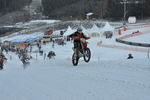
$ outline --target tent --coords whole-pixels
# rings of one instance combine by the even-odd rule
[[[81,27],[84,33],[86,30],[83,26],[82,24]]]
[[[97,27],[98,26],[94,24],[92,28],[87,30],[86,31],[88,35],[88,36],[95,37],[99,37],[100,35],[101,29]]]
[[[83,31],[83,32],[87,37],[88,35],[88,30],[83,27],[83,25],[81,25],[81,27]]]
[[[30,39],[26,39],[25,42],[33,42],[41,40],[38,38],[28,38]]]
[[[12,41],[11,43],[12,45],[25,43],[38,41],[41,39],[38,38],[31,38],[24,40]]]
[[[12,46],[14,44],[20,44],[26,41],[22,40],[18,40],[20,41],[13,41],[11,42]]]
[[[105,25],[102,30],[103,32],[108,31],[113,31],[114,33],[114,27],[113,27],[107,22],[106,21]]]
[[[75,32],[75,30],[73,30],[69,25],[65,33],[64,32],[64,36],[67,36]]]
[[[99,33],[100,31],[100,30],[97,26],[95,23],[91,29],[94,33]]]
[[[102,30],[102,35],[105,36],[106,36],[107,39],[107,35],[109,37],[113,35],[114,35],[114,27],[112,26],[107,22],[106,21],[105,25]]]

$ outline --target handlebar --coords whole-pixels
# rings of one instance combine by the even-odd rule
[[[80,40],[82,38],[75,36],[72,38]],[[87,38],[83,38],[86,39],[90,39],[92,37],[85,37]]]

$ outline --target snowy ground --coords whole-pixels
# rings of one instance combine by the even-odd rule
[[[149,40],[150,34],[146,34],[139,36],[127,39],[125,40],[133,42],[146,43],[150,43],[150,38]],[[144,39],[143,40],[143,38],[144,38]]]
[[[86,63],[80,58],[79,65],[75,67],[72,65],[71,58],[73,53],[72,49],[73,43],[69,42],[65,46],[61,46],[55,45],[55,48],[52,48],[52,43],[48,43],[47,45],[43,45],[42,48],[44,51],[44,53],[48,53],[51,50],[55,51],[56,55],[54,59],[49,60],[49,59],[44,60],[44,57],[39,55],[37,57],[37,61],[32,59],[30,65],[24,68],[21,62],[18,58],[16,54],[12,53],[5,54],[8,59],[12,55],[12,60],[9,59],[4,66],[4,70],[0,71],[0,100],[150,100],[150,59],[148,59],[147,53],[137,52],[131,51],[127,51],[116,49],[108,48],[104,48],[97,46],[97,42],[102,40],[104,44],[112,44],[125,46],[115,42],[115,38],[120,37],[116,35],[111,39],[97,38],[93,38],[89,40],[89,47],[91,50],[92,55],[90,63]],[[129,53],[133,53],[134,59],[128,60],[126,59]],[[143,41],[147,39],[143,36],[139,37]],[[127,31],[126,35],[131,33],[130,32],[136,31],[136,29],[131,31]],[[30,54],[36,59],[36,53]],[[33,47],[34,51],[38,49],[37,47]],[[147,28],[139,30],[142,31],[147,30]],[[150,35],[144,34],[148,37]],[[140,41],[137,39],[138,43]]]

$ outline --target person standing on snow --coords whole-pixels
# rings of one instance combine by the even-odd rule
[[[132,54],[128,54],[128,58],[126,59],[133,59],[133,58]]]
[[[32,53],[32,46],[30,44],[30,53]]]
[[[0,54],[0,70],[4,69],[3,68],[3,66],[4,60],[8,60],[7,59],[1,51]]]

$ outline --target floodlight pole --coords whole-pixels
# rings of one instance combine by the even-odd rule
[[[123,0],[124,8],[124,17],[123,18],[125,22],[126,19],[126,6],[127,0]]]
[[[141,16],[143,21],[143,14],[144,2],[146,1],[142,0],[142,11]]]

